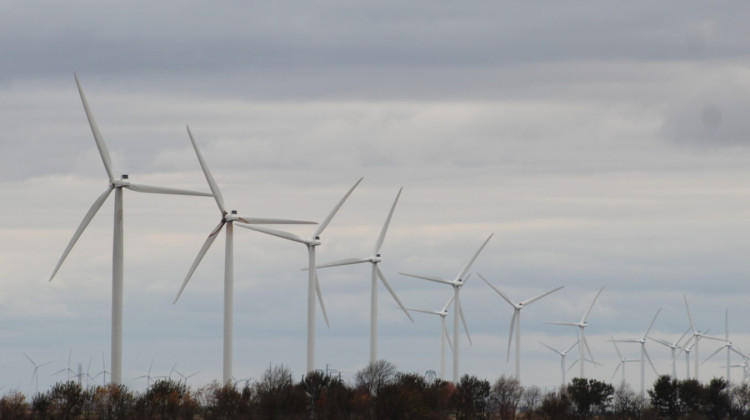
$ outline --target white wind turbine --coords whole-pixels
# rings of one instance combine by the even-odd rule
[[[35,384],[35,389],[37,393],[38,391],[38,370],[42,367],[48,365],[52,363],[52,361],[47,362],[38,364],[29,356],[25,353],[23,353],[25,357],[29,360],[33,367],[33,371],[31,379],[30,384]]]
[[[238,215],[236,210],[228,212],[225,206],[222,194],[209,169],[188,126],[187,130],[190,140],[221,214],[221,220],[208,236],[188,272],[172,304],[177,302],[193,274],[222,229],[226,228],[225,244],[224,289],[223,346],[223,370],[222,383],[227,383],[231,381],[232,375],[233,342],[233,295],[234,273],[234,248],[233,233],[234,222],[252,224],[315,224],[315,222],[269,218],[247,217]]]
[[[702,362],[704,363],[720,352],[722,349],[726,349],[726,370],[727,368],[726,377],[727,383],[731,384],[730,377],[730,370],[732,366],[730,358],[731,352],[733,352],[745,359],[748,357],[746,356],[735,348],[732,343],[729,339],[728,324],[728,309],[725,309],[725,337],[724,344]]]
[[[376,243],[374,248],[373,255],[365,258],[351,258],[318,265],[316,268],[322,268],[363,263],[371,263],[371,295],[370,328],[370,363],[373,364],[377,361],[377,350],[378,304],[378,285],[377,280],[380,279],[393,298],[409,319],[413,322],[412,318],[387,281],[384,275],[377,265],[382,261],[380,251],[395,208],[403,188],[400,188],[389,212]]]
[[[676,379],[677,378],[676,367],[677,350],[683,349],[680,344],[683,339],[691,330],[689,327],[676,341],[671,343],[667,341],[660,339],[649,337],[656,342],[663,345],[667,347],[671,350],[672,370],[672,377]]]
[[[446,324],[446,317],[448,314],[448,309],[456,296],[451,296],[440,311],[429,310],[413,308],[407,308],[407,310],[440,316],[441,320],[441,365],[440,378],[444,380],[446,379],[445,372],[445,344],[447,343],[453,353],[453,346],[450,340],[450,336]],[[468,338],[468,330],[466,330],[467,336]],[[467,275],[467,281],[469,276]]]
[[[76,74],[75,78],[79,93],[100,155],[109,179],[109,184],[104,192],[97,198],[84,217],[63,253],[49,280],[52,280],[84,231],[110,194],[114,190],[115,194],[114,215],[112,287],[111,361],[112,365],[112,383],[122,384],[122,327],[123,305],[123,263],[124,259],[123,236],[123,189],[129,189],[136,192],[196,196],[211,196],[211,194],[178,189],[152,186],[131,183],[127,174],[116,180],[114,174],[110,154],[97,126],[79,81]]]
[[[585,337],[585,328],[588,324],[587,319],[596,301],[603,290],[603,286],[597,293],[591,304],[579,322],[549,322],[546,324],[573,326],[578,328],[579,336],[579,340],[578,344],[579,348],[580,378],[585,378],[584,374],[585,354],[588,350],[589,357],[593,362],[593,357]]]
[[[465,277],[471,266],[493,235],[494,234],[490,234],[471,259],[452,281],[446,280],[442,278],[429,276],[410,274],[401,272],[400,274],[411,277],[447,284],[453,287],[454,293],[454,319],[453,332],[454,336],[453,345],[453,379],[454,383],[458,383],[459,377],[459,316],[463,324],[468,336],[468,328],[464,318],[459,296],[459,291],[464,284],[466,279]]]
[[[153,358],[149,365],[149,366],[147,374],[136,377],[134,380],[143,379],[147,379],[147,388],[148,390],[151,386],[151,382],[152,378],[151,374],[153,362]]]
[[[521,351],[520,347],[521,335],[521,326],[520,322],[521,310],[530,304],[546,296],[563,288],[565,286],[561,286],[537,296],[516,304],[504,293],[498,288],[489,282],[486,278],[479,274],[480,278],[486,283],[510,305],[514,308],[514,312],[510,323],[506,363],[509,361],[511,345],[512,344],[514,328],[516,333],[515,360],[515,378],[519,383],[521,382],[520,371],[520,359]]]
[[[696,380],[700,381],[699,374],[699,343],[702,338],[705,338],[713,340],[721,341],[721,339],[715,337],[709,336],[704,333],[700,331],[695,329],[695,327],[689,306],[685,295],[683,295],[686,308],[689,320],[692,333],[692,338],[694,342],[690,347],[694,347],[695,354],[694,355],[694,361],[695,371],[694,376]]]
[[[360,178],[346,193],[308,239],[304,238],[292,233],[261,227],[248,225],[238,222],[238,226],[275,236],[292,241],[301,243],[305,245],[308,251],[308,283],[307,306],[307,339],[306,372],[311,372],[315,370],[315,294],[317,293],[326,322],[328,322],[320,291],[317,277],[316,262],[316,247],[321,245],[320,236],[324,230],[352,192],[364,178]]]
[[[618,370],[618,369],[622,369],[621,373],[622,377],[621,382],[623,385],[625,382],[625,363],[638,362],[642,360],[637,359],[633,359],[623,358],[616,344],[616,340],[611,336],[611,341],[614,346],[618,356],[619,362],[611,377],[610,382],[613,380]]]
[[[657,310],[657,311],[648,327],[640,339],[635,339],[617,340],[618,342],[639,343],[641,348],[641,360],[640,358],[641,365],[640,370],[641,376],[640,380],[641,390],[641,399],[645,398],[645,360],[648,360],[654,372],[658,376],[656,369],[645,347],[648,335],[655,321],[661,310],[661,308]]]
[[[561,368],[562,382],[562,386],[566,386],[566,374],[567,370],[565,366],[565,362],[566,356],[570,350],[571,350],[580,342],[578,340],[565,350],[564,351],[560,351],[542,342],[539,343],[561,356]]]

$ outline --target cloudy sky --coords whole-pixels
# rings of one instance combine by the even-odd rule
[[[323,234],[318,261],[368,256],[399,186],[405,187],[382,252],[382,269],[406,305],[438,310],[449,297],[451,288],[399,275],[399,270],[452,278],[491,232],[495,235],[472,268],[519,301],[563,284],[567,287],[523,310],[523,383],[546,386],[559,384],[559,358],[538,342],[562,349],[575,342],[575,331],[543,322],[578,320],[599,288],[605,288],[591,315],[587,334],[595,359],[604,365],[587,369],[592,377],[609,381],[617,359],[609,339],[638,337],[661,307],[652,336],[674,341],[689,326],[682,297],[686,295],[699,329],[723,335],[725,308],[729,311],[731,340],[750,353],[748,290],[750,216],[750,37],[746,3],[638,2],[377,2],[112,2],[35,0],[23,2],[0,1],[0,310],[0,391],[32,391],[32,367],[23,352],[38,362],[54,362],[39,369],[40,389],[64,378],[69,358],[94,374],[109,364],[112,201],[104,205],[51,284],[48,277],[84,213],[108,183],[72,77],[77,71],[119,173],[129,173],[132,181],[208,191],[184,128],[189,123],[229,207],[247,215],[321,220],[358,177],[366,177]],[[125,384],[138,390],[151,361],[154,375],[166,375],[174,364],[198,386],[221,376],[223,235],[213,246],[177,304],[171,302],[200,246],[220,218],[212,199],[147,195],[125,192]],[[306,252],[301,245],[239,229],[235,236],[235,377],[257,379],[270,364],[287,364],[298,379],[305,365]],[[351,376],[369,361],[369,270],[363,265],[319,272],[331,328],[318,316],[317,364]],[[505,355],[511,308],[475,276],[461,294],[473,344],[462,342],[461,371],[490,379],[514,372]],[[411,324],[380,287],[380,356],[407,372],[439,371],[439,321],[418,313]],[[670,373],[669,350],[649,342],[648,349],[660,373]],[[724,374],[718,356],[701,366],[702,379]],[[639,357],[636,346],[622,345],[625,357]],[[637,368],[630,366],[627,379],[637,387]],[[712,343],[701,346],[701,359],[718,347]],[[311,228],[290,228],[303,235]]]

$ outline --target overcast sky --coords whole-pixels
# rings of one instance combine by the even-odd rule
[[[688,326],[682,295],[686,294],[699,329],[723,335],[725,307],[729,312],[731,340],[750,353],[749,294],[750,172],[750,33],[746,3],[660,2],[399,2],[108,2],[0,1],[0,308],[0,390],[32,391],[30,358],[51,364],[40,369],[40,389],[65,378],[68,357],[95,373],[109,365],[112,201],[104,205],[51,284],[48,277],[83,215],[108,183],[72,75],[77,72],[117,168],[138,182],[209,191],[184,129],[189,123],[229,207],[247,215],[321,220],[358,177],[366,177],[323,234],[318,261],[369,256],[398,187],[405,187],[383,248],[382,269],[405,305],[438,310],[450,296],[450,287],[398,275],[400,270],[453,278],[489,234],[496,234],[472,268],[519,301],[561,285],[567,287],[522,311],[523,383],[550,387],[559,384],[559,359],[538,341],[563,349],[576,341],[574,330],[543,322],[579,320],[600,286],[605,288],[591,315],[587,335],[599,367],[586,368],[593,378],[609,381],[617,361],[609,339],[638,337],[661,307],[652,336],[674,341]],[[175,364],[197,387],[221,376],[223,236],[215,243],[176,305],[171,303],[202,242],[220,218],[212,199],[147,195],[125,192],[125,291],[124,376],[126,385],[138,389],[152,359],[154,376],[166,374]],[[258,378],[270,363],[289,365],[297,379],[305,370],[306,253],[303,246],[237,228],[235,238],[235,377]],[[319,271],[331,327],[318,315],[317,363],[350,377],[369,360],[369,270],[365,265]],[[461,371],[493,380],[515,368],[505,360],[511,308],[475,275],[461,294],[473,344],[462,341]],[[380,287],[380,356],[407,372],[439,371],[439,321],[417,313],[412,325]],[[652,342],[647,347],[660,373],[670,373],[670,352]],[[718,356],[701,367],[702,380],[725,373]],[[637,388],[639,369],[630,366],[627,379]],[[622,345],[626,357],[638,357],[638,347]],[[703,344],[701,359],[715,350],[717,344]]]

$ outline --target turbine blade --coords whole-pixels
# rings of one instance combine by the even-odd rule
[[[460,318],[462,323],[470,345],[473,345],[469,332],[469,331],[463,312],[460,302],[458,305]]]
[[[610,382],[613,380],[617,372],[623,364],[623,363],[621,360],[616,367],[611,377]]]
[[[570,347],[566,349],[564,353],[566,354],[572,349],[579,343],[579,340],[577,340],[577,341],[573,343]]]
[[[375,265],[376,271],[378,276],[384,285],[402,310],[411,321],[413,324],[414,320],[413,319],[404,306],[391,287],[387,281],[384,275],[377,265]]]
[[[672,346],[670,343],[660,339],[652,337],[647,337],[650,339],[654,341],[667,347],[671,348]]]
[[[568,322],[545,322],[545,324],[553,325],[557,325],[572,326],[578,327],[579,325],[578,323]]]
[[[316,293],[324,318],[326,322],[327,327],[330,327],[329,321],[325,307],[320,286],[318,276],[316,271],[315,273],[315,283]]]
[[[441,310],[441,312],[445,312],[452,303],[455,296],[454,294],[451,294],[451,296]]]
[[[655,314],[649,326],[643,336],[643,340],[647,338],[650,331],[653,326],[654,323],[661,310],[661,308],[659,308]]]
[[[514,329],[516,321],[516,317],[518,316],[518,310],[513,309],[515,310],[511,319],[509,331],[508,345],[507,352],[506,363],[509,362],[510,353],[511,349],[512,342]]]
[[[318,227],[312,236],[319,236],[328,225],[337,212],[355,188],[359,185],[363,178],[360,178],[347,192],[340,200],[337,204],[324,220]]]
[[[575,359],[570,365],[567,370],[566,372],[570,372],[570,370],[574,367],[576,363],[578,363],[579,360],[577,359]]]
[[[581,336],[581,340],[582,339],[585,346],[586,350],[588,353],[592,362],[595,363],[594,360],[593,355],[591,351],[587,341],[582,332]]]
[[[74,75],[77,86],[89,124],[106,171],[110,182],[114,181],[114,176],[113,174],[111,157],[106,145],[102,137],[91,110],[76,73]]]
[[[658,373],[649,355],[647,350],[644,347],[644,354],[649,363],[652,368],[653,372],[658,376]]]
[[[509,304],[515,309],[516,306],[508,296],[503,293],[500,289],[496,287],[485,278],[485,277],[478,273],[479,277],[498,294]]]
[[[599,296],[603,290],[603,286],[598,292],[587,311],[586,312],[582,318],[580,322],[580,323],[584,323],[588,317],[591,311]]]
[[[542,342],[539,343],[541,344],[547,348],[561,356],[564,356],[564,353],[561,352],[546,344]]]
[[[459,274],[456,278],[456,280],[462,279],[464,276],[469,270],[471,266],[474,262],[483,249],[492,237],[493,237],[494,233],[488,236],[488,237],[483,243],[467,264]]]
[[[394,201],[384,224],[382,228],[378,239],[375,246],[374,254],[378,254],[382,246],[388,228],[397,203],[401,194],[403,187],[401,187],[398,192]]]
[[[326,263],[316,266],[316,268],[325,268],[337,266],[351,265],[354,264],[369,262],[370,260],[366,258],[348,258],[350,259],[345,259]]]
[[[410,277],[422,279],[436,282],[450,285],[454,285],[454,283],[450,281],[441,278],[430,276],[412,274],[401,272],[399,272],[399,274]]]
[[[686,297],[686,295],[683,295],[686,308],[690,324],[691,329],[694,334],[696,332],[693,320],[691,313]]]
[[[429,310],[422,309],[412,308],[407,307],[406,309],[409,311],[418,312],[429,314],[438,315],[442,315],[442,313],[437,311]]]
[[[717,350],[707,357],[700,363],[703,364],[710,359],[715,355],[719,353],[719,352],[725,348],[724,346],[721,347],[717,349]]]
[[[443,323],[442,325],[443,329],[443,333],[446,340],[452,353],[454,352],[454,349],[451,341],[449,332],[445,324]]]
[[[176,195],[199,196],[209,197],[213,195],[209,193],[165,187],[151,186],[150,185],[136,184],[131,183],[131,184],[123,186],[133,191],[145,193],[166,194]]]
[[[173,302],[174,305],[177,302],[190,279],[205,255],[208,250],[217,237],[219,232],[222,228],[225,223],[223,219],[209,235],[200,250],[189,270]]]
[[[69,242],[51,275],[49,281],[53,279],[57,272],[83,232],[96,214],[114,188],[111,184],[95,201],[86,214],[73,235],[73,236]]]
[[[221,213],[226,214],[227,212],[225,208],[223,197],[218,186],[209,169],[200,151],[188,125],[187,127],[187,131],[192,145],[195,151],[201,167],[217,204]]]
[[[730,350],[740,356],[744,359],[745,359],[749,358],[743,354],[743,353],[731,346],[730,345]]]
[[[674,344],[675,346],[679,344],[682,340],[691,330],[690,326],[681,336]]]
[[[248,229],[264,233],[270,235],[279,237],[293,241],[302,243],[307,245],[308,241],[294,234],[286,232],[268,228],[256,226],[247,225],[242,223],[235,223],[235,225]]]
[[[532,298],[526,301],[522,302],[523,305],[526,306],[544,297],[561,289],[565,287],[566,286],[561,286],[554,289],[540,295]]]
[[[239,217],[239,221],[246,224],[317,224],[317,222],[312,221],[308,221],[288,219],[269,218],[249,217]]]
[[[23,351],[24,356],[29,360],[32,365],[36,367],[36,363],[29,357],[31,356],[29,356],[24,352]]]
[[[611,340],[616,350],[617,356],[618,354],[618,359],[621,360],[623,359],[618,347],[616,344],[616,340],[611,336]]]

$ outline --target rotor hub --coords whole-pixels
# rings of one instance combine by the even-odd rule
[[[226,222],[233,222],[239,220],[239,218],[238,214],[236,210],[232,210],[229,214],[225,215],[224,219],[225,219]]]

